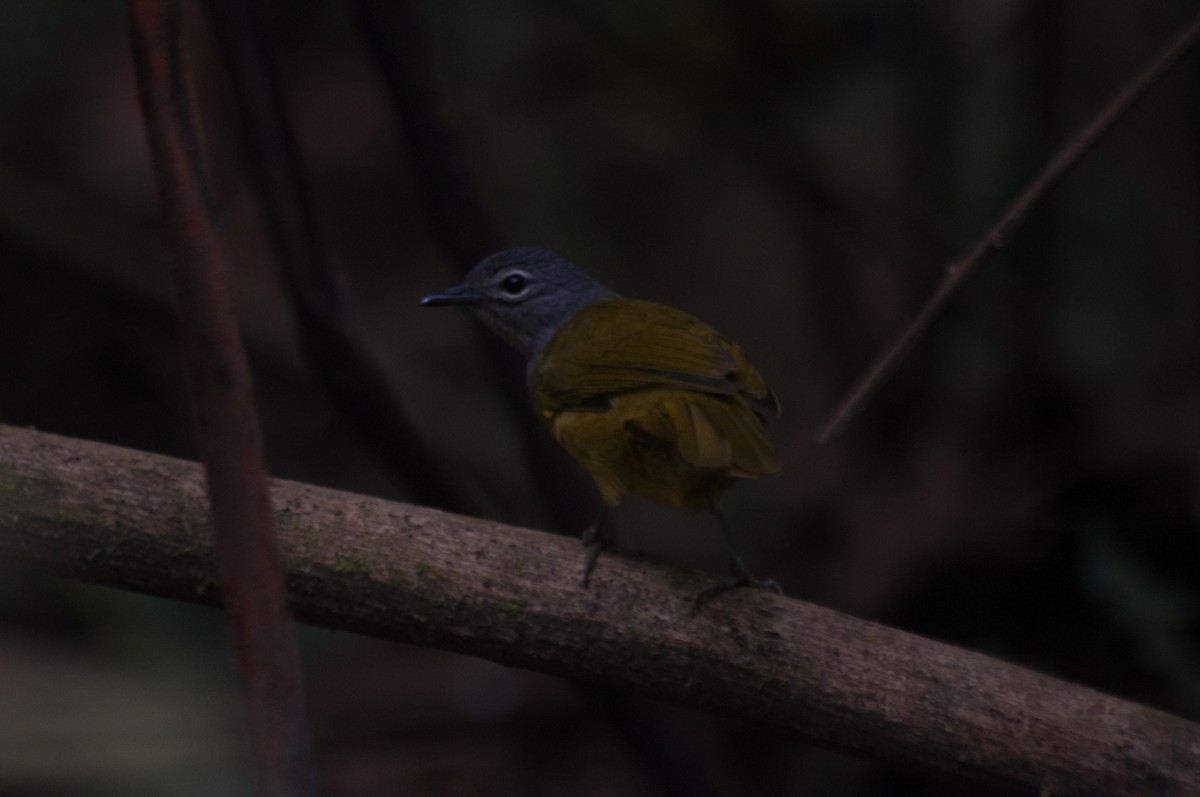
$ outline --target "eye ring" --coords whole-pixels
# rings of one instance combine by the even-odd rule
[[[524,292],[528,283],[527,276],[520,272],[513,272],[504,277],[500,284],[501,290],[509,296],[518,296]]]

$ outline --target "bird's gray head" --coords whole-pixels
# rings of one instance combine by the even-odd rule
[[[529,247],[502,251],[483,260],[468,273],[463,283],[422,299],[422,306],[463,305],[471,307],[485,323],[522,353],[530,364],[554,335],[578,310],[595,301],[616,295],[566,259],[548,250]]]

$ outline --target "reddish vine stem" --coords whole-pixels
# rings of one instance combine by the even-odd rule
[[[171,272],[213,528],[213,545],[221,599],[234,641],[247,702],[254,760],[263,794],[292,797],[315,794],[310,737],[281,561],[275,546],[274,523],[248,361],[240,339],[227,284],[228,263],[208,191],[181,53],[177,5],[169,0],[129,0],[131,42],[141,104],[165,232],[171,255]],[[149,494],[164,486],[144,485]]]

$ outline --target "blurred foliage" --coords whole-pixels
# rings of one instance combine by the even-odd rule
[[[1189,716],[1200,716],[1197,566],[1200,562],[1200,223],[1200,60],[1194,52],[1061,185],[972,283],[842,441],[819,449],[812,436],[860,370],[900,330],[940,275],[1070,134],[1195,12],[1191,2],[870,2],[526,2],[420,4],[440,90],[510,243],[555,247],[619,291],[685,307],[740,341],[785,404],[774,433],[788,465],[783,476],[737,487],[726,500],[753,570],[774,574],[791,594],[997,655]],[[193,458],[195,453],[120,2],[2,3],[0,11],[0,421]],[[884,795],[983,794],[979,788],[889,771],[641,698],[588,700],[559,681],[463,658],[314,631],[303,633],[321,774],[326,794],[798,794]],[[247,792],[231,667],[216,612],[53,580],[5,566],[0,572],[0,794],[234,794]],[[491,390],[466,317],[418,309],[417,298],[453,282],[463,268],[433,247],[393,110],[340,3],[275,3],[272,24],[320,219],[373,344],[432,443],[511,521],[544,525],[509,412]],[[276,475],[403,498],[377,471],[306,371],[231,130],[229,91],[199,14],[185,19],[208,150],[257,379],[270,462]],[[706,522],[633,502],[622,510],[622,543],[688,566],[721,568],[721,544]]]

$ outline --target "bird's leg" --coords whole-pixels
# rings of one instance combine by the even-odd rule
[[[714,501],[711,507],[719,523],[730,558],[731,573],[700,592],[694,600],[693,611],[697,611],[712,598],[728,590],[744,586],[762,589],[769,589],[782,595],[782,590],[774,579],[759,579],[751,574],[734,545],[732,532],[724,513]]]
[[[585,529],[582,535],[582,541],[586,548],[586,554],[583,584],[585,588],[589,585],[590,576],[598,558],[601,552],[612,545],[613,540],[605,528],[609,509],[608,504],[603,504],[596,520],[592,525]]]

